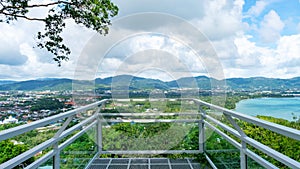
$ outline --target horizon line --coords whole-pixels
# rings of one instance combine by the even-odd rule
[[[181,77],[177,79],[171,80],[161,80],[163,79],[149,77],[137,76],[127,74],[123,74],[121,75],[110,76],[102,77],[96,77],[93,79],[78,79],[67,77],[41,77],[26,79],[19,80],[11,79],[0,79],[0,81],[4,82],[5,81],[21,82],[33,80],[47,80],[66,79],[73,80],[86,81],[84,80],[89,81],[99,79],[103,79],[112,78],[120,76],[132,76],[132,77],[148,79],[155,80],[159,80],[163,82],[169,82],[174,81],[185,78],[189,78],[206,77],[212,79],[219,80],[219,81],[231,79],[242,79],[259,78],[274,79],[278,79],[285,80],[292,79],[300,77],[300,76],[297,76],[289,78],[271,77],[258,76],[242,77],[233,77],[221,79],[219,79],[205,75],[192,76],[186,77]]]

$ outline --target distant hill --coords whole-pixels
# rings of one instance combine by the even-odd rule
[[[97,78],[95,81],[96,87],[101,87],[105,89],[109,89],[120,90],[124,89],[127,90],[128,88],[132,90],[151,89],[165,89],[165,90],[169,89],[169,86],[164,82],[160,80],[152,79],[137,77],[129,75],[120,75],[118,76],[105,78],[103,79]]]
[[[15,83],[17,81],[4,80],[0,80],[0,85],[9,84]]]
[[[247,90],[251,91],[256,90],[300,90],[300,77],[293,78],[289,79],[267,78],[262,77],[242,78],[230,78],[225,80],[219,80],[212,78],[204,76],[192,77],[186,77],[176,80],[168,82],[164,82],[160,80],[132,76],[130,75],[119,75],[119,76],[104,78],[98,78],[93,81],[74,81],[71,79],[57,79],[49,78],[33,80],[24,81],[20,82],[12,81],[0,81],[0,90],[23,90],[27,91],[32,90],[72,90],[72,85],[76,87],[76,85],[85,87],[94,88],[101,90],[108,90],[112,89],[117,90],[136,90],[159,89],[166,90],[174,88],[194,88],[197,86],[201,89],[208,90],[212,88],[225,88],[235,90]]]
[[[195,88],[197,86],[202,89],[209,90],[207,89],[211,89],[211,81],[213,81],[216,79],[205,77],[207,76],[200,76],[196,77],[188,77],[180,78],[180,79],[168,82],[167,83],[168,86],[172,88],[179,88],[177,87],[186,88]]]
[[[226,79],[226,82],[229,87],[234,90],[240,89],[249,90],[277,90],[300,89],[300,77],[298,77],[290,79],[267,78],[261,77],[253,77],[251,78],[234,78]]]
[[[32,80],[17,82],[6,84],[0,84],[0,90],[22,90],[26,91],[33,90],[71,90],[72,88],[72,80],[70,79],[41,79],[39,80]]]

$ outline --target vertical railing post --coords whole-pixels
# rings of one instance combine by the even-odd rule
[[[241,140],[242,148],[240,150],[240,168],[243,169],[247,169],[248,166],[247,161],[247,156],[245,152],[247,148],[247,145],[245,141],[244,140],[245,137],[247,137],[243,130],[240,127],[234,120],[230,115],[224,114],[225,116],[234,127],[239,133],[241,136]]]
[[[59,143],[55,144],[53,148],[56,153],[55,154],[53,157],[53,169],[59,169],[60,167],[60,152],[58,148],[58,144]]]
[[[60,151],[58,147],[59,142],[57,142],[53,145],[53,149],[55,153],[55,155],[53,157],[53,169],[59,169],[60,167]],[[69,116],[62,126],[57,132],[54,136],[53,138],[58,139],[62,133],[67,127],[74,117],[74,115],[70,116]]]
[[[242,139],[242,147],[240,151],[240,161],[241,169],[247,169],[247,156],[244,151],[247,147],[246,148],[246,144]]]
[[[97,131],[97,143],[98,153],[101,153],[102,151],[102,123],[99,117],[98,116]]]
[[[102,106],[106,103],[101,103],[103,104],[99,105],[98,111],[96,113],[97,123],[97,127],[96,125],[97,129],[96,128],[97,132],[96,130],[97,134],[96,135],[97,139],[96,137],[97,145],[97,150],[99,154],[101,153],[103,149],[102,148],[103,145],[102,140],[103,142],[102,137],[103,137],[102,130],[102,118],[100,118],[101,114],[100,115],[101,111]]]
[[[206,152],[205,151],[205,126],[204,121],[205,117],[204,117],[206,113],[201,107],[200,103],[199,106],[199,111],[201,118],[199,122],[198,121],[199,135],[199,151],[202,153]]]

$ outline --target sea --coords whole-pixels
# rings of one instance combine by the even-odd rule
[[[254,116],[260,115],[269,116],[285,119],[291,121],[295,121],[294,117],[296,117],[300,119],[300,97],[288,97],[286,98],[263,98],[249,99],[243,100],[237,103],[235,111],[249,115]]]

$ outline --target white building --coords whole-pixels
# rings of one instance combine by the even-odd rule
[[[18,123],[18,119],[14,118],[11,116],[10,116],[6,119],[4,119],[2,123],[5,124],[14,123]]]

